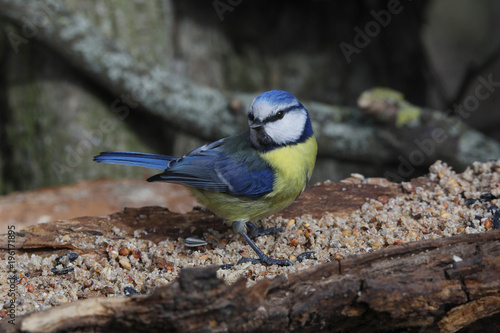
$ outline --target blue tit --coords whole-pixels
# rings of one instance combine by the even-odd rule
[[[249,237],[247,227],[256,228],[251,222],[271,215],[283,209],[295,200],[302,193],[311,177],[315,165],[317,146],[308,112],[294,96],[286,91],[272,90],[262,94],[253,100],[248,112],[248,120],[249,130],[241,134],[221,139],[194,150],[180,158],[161,155],[122,151],[104,152],[94,158],[95,162],[131,165],[165,170],[161,173],[151,177],[147,180],[176,183],[187,186],[198,201],[212,211],[226,220],[236,233],[240,234],[258,255],[260,261],[268,264],[291,265],[290,261],[270,258],[261,251]]]

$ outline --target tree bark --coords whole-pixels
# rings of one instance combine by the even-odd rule
[[[207,332],[235,331],[250,332],[347,332],[388,332],[404,330],[412,332],[455,332],[463,328],[470,332],[479,332],[498,327],[500,316],[500,236],[500,230],[490,230],[484,233],[408,243],[388,247],[381,250],[319,265],[297,273],[259,281],[251,287],[247,287],[246,279],[242,279],[231,285],[227,285],[216,277],[217,267],[184,269],[177,280],[154,291],[151,295],[115,298],[102,297],[80,300],[37,313],[29,313],[16,319],[16,326],[3,322],[1,327],[10,332],[55,332],[68,330],[90,332],[148,331]],[[177,239],[180,234],[201,235],[208,227],[224,233],[228,228],[221,219],[204,210],[194,210],[188,214],[173,213],[158,206],[126,209],[106,217],[87,217],[34,225],[17,233],[15,247],[19,253],[26,252],[41,255],[60,255],[70,250],[84,254],[92,254],[96,261],[109,258],[105,248],[77,248],[69,241],[61,241],[63,235],[68,235],[67,239],[88,239],[85,244],[93,244],[91,237],[116,237],[115,228],[119,229],[121,238],[141,238],[157,243],[169,238]],[[366,198],[394,197],[403,193],[400,185],[377,179],[368,179],[362,183],[358,178],[336,184],[325,184],[308,188],[300,198],[280,214],[287,219],[309,213],[318,220],[329,211],[340,217],[348,216],[366,202]],[[427,178],[412,180],[412,187],[433,186]],[[6,234],[1,236],[0,245],[3,255],[8,247]],[[135,235],[138,227],[152,232]],[[163,269],[159,261],[154,267]]]
[[[216,278],[217,267],[184,269],[176,283],[158,289],[150,296],[136,296],[129,298],[96,298],[79,301],[20,318],[18,326],[2,324],[8,332],[53,332],[69,330],[91,332],[119,332],[123,331],[154,332],[158,331],[201,332],[239,331],[246,332],[284,332],[292,331],[309,332],[385,332],[398,330],[436,332],[455,332],[466,327],[469,332],[480,331],[486,327],[497,328],[500,317],[500,240],[500,230],[487,233],[405,244],[341,261],[332,262],[286,277],[280,276],[272,280],[266,279],[247,289],[244,278],[229,287]]]
[[[416,106],[406,101],[401,93],[385,88],[374,88],[363,93],[358,100],[358,106],[366,115],[373,116],[376,121],[388,130],[380,133],[380,140],[386,142],[386,146],[391,147],[412,164],[427,165],[438,159],[444,160],[451,165],[462,167],[469,164],[469,160],[481,160],[493,156],[500,156],[500,146],[497,141],[484,135],[467,125],[459,116]],[[395,177],[388,177],[388,172],[385,177],[393,181],[403,181],[404,176],[400,174]]]
[[[33,18],[42,13],[48,18],[36,28],[35,37],[53,49],[75,66],[90,76],[96,82],[118,94],[126,93],[132,100],[141,104],[147,113],[174,124],[187,133],[191,133],[201,138],[211,140],[234,134],[244,127],[245,119],[242,115],[256,95],[236,92],[227,93],[192,82],[159,66],[155,66],[135,58],[117,43],[105,37],[81,15],[73,13],[56,0],[44,2],[27,2],[20,0],[0,0],[0,15],[22,28],[26,27],[26,21],[22,18]],[[311,113],[320,149],[318,154],[342,159],[380,164],[390,164],[398,159],[400,146],[387,139],[393,137],[392,129],[370,123],[370,117],[365,117],[358,108],[341,107],[312,102],[304,102]],[[480,152],[476,149],[455,149],[453,153],[462,156],[460,163],[454,167],[462,168],[478,160],[486,160],[491,156],[497,156],[500,151],[500,144],[483,137],[476,131],[469,129],[467,138],[475,137],[474,147],[481,147]],[[406,138],[409,144],[415,147],[412,138]],[[452,147],[460,147],[456,144],[451,144]],[[450,128],[444,127],[445,132]]]

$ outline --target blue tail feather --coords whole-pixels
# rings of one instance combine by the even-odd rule
[[[162,155],[143,153],[134,152],[118,151],[112,151],[108,152],[103,152],[98,155],[94,157],[94,161],[101,163],[117,164],[121,164],[130,165],[163,170],[167,168],[170,162],[177,159],[173,157]]]

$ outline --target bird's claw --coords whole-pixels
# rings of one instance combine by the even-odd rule
[[[219,269],[225,270],[230,269],[237,265],[248,263],[254,264],[263,263],[270,265],[287,266],[291,266],[295,264],[290,261],[283,259],[274,259],[267,256],[263,260],[259,258],[243,258],[238,261],[235,265],[229,264],[221,265]],[[296,258],[299,263],[306,259],[310,259],[315,253],[315,251],[307,251],[298,255]]]
[[[257,258],[242,258],[235,264],[238,265],[250,262],[250,263],[255,264],[261,263],[261,260]]]
[[[249,262],[253,264],[264,263],[268,265],[289,266],[295,265],[291,261],[283,259],[276,259],[268,257],[263,259],[257,258],[243,258],[239,260],[236,264],[237,265]]]
[[[315,253],[315,251],[307,251],[300,254],[296,257],[297,261],[301,262],[306,259],[310,259]]]

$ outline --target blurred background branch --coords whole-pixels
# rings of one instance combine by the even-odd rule
[[[347,3],[320,1],[291,2],[286,6],[262,1],[242,2],[236,6],[219,8],[210,2],[157,0],[147,2],[46,0],[42,1],[0,0],[0,25],[5,33],[0,37],[0,65],[5,74],[0,95],[0,149],[2,153],[0,193],[110,175],[145,178],[144,171],[114,166],[96,167],[91,160],[92,155],[104,150],[135,150],[180,155],[202,143],[239,132],[246,127],[245,112],[252,99],[263,90],[284,89],[296,94],[311,112],[320,147],[320,158],[314,179],[341,179],[354,172],[400,180],[416,176],[436,159],[444,159],[459,169],[477,160],[498,158],[500,149],[491,126],[500,119],[491,113],[498,98],[494,91],[466,118],[454,111],[454,122],[446,121],[445,113],[424,108],[413,124],[379,117],[356,106],[359,94],[375,86],[387,86],[405,93],[398,102],[419,110],[417,104],[448,112],[443,96],[449,91],[448,76],[440,82],[441,73],[432,69],[446,52],[436,55],[435,40],[423,20],[439,14],[439,5],[431,1],[403,2],[397,7],[389,9],[386,1],[354,1]],[[486,78],[492,73],[495,82],[495,58],[486,52],[487,67],[481,65],[474,76],[466,74],[457,91],[464,100],[473,93],[479,76]],[[418,144],[432,138],[432,129],[442,129],[447,138],[428,154]],[[394,107],[394,100],[382,97],[375,113],[379,115]],[[500,13],[499,6],[490,1],[491,13]],[[482,114],[488,124],[479,127],[477,117]],[[438,99],[434,94],[437,81],[442,88]]]

